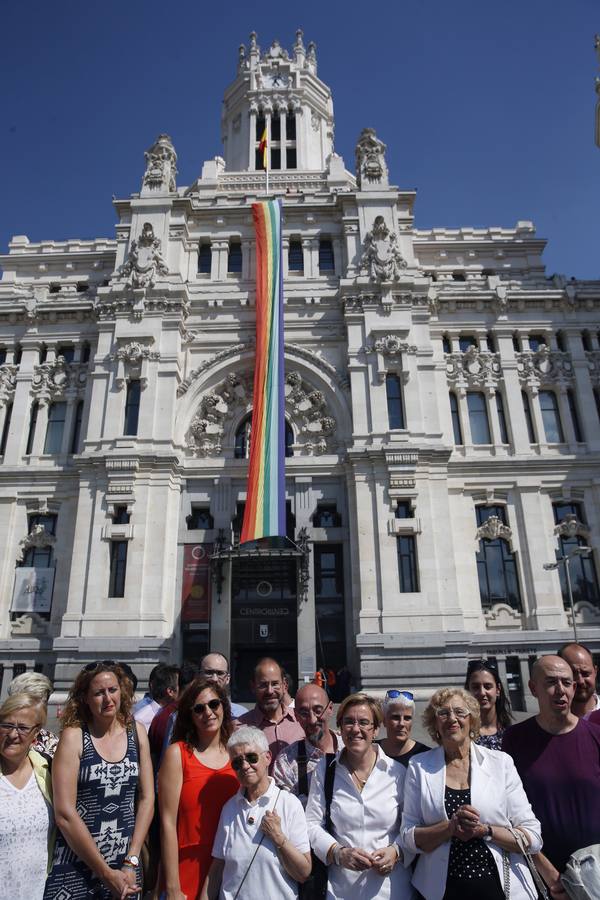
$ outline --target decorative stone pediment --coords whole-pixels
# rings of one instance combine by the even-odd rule
[[[128,381],[139,379],[142,387],[146,387],[148,374],[148,361],[160,361],[160,353],[153,351],[149,345],[134,340],[118,347],[115,353],[110,355],[110,361],[117,361],[117,374],[114,383],[121,389]]]
[[[476,539],[492,541],[499,538],[510,543],[512,540],[512,531],[510,527],[506,526],[498,516],[491,516],[476,530]]]
[[[386,335],[376,336],[372,333],[370,338],[362,349],[367,354],[376,353],[376,370],[380,382],[384,381],[389,363],[396,369],[401,368],[402,354],[414,354],[418,351],[416,346],[410,344],[398,335],[390,333]],[[401,374],[407,379],[409,373],[406,371]]]
[[[486,351],[481,351],[475,347],[470,347],[463,353],[458,352],[445,355],[447,381],[455,387],[469,388],[486,386],[495,387],[502,376],[502,369],[499,354]]]
[[[19,542],[19,552],[17,558],[17,562],[22,562],[28,550],[32,548],[37,548],[42,549],[55,546],[56,540],[55,536],[48,532],[42,524],[35,524],[32,528],[30,533]]]
[[[6,364],[0,365],[0,405],[3,405],[10,401],[14,395],[16,384],[16,377],[18,370],[17,366]]]
[[[499,603],[494,605],[484,613],[486,628],[492,630],[522,629],[523,624],[523,616],[521,612],[514,609],[506,603]]]
[[[574,372],[570,354],[565,352],[550,350],[547,345],[541,344],[537,351],[528,350],[516,354],[517,370],[521,384],[537,387],[541,384],[549,384],[571,382],[574,377]]]
[[[141,195],[145,196],[151,193],[171,193],[176,191],[177,155],[173,146],[170,136],[166,134],[160,134],[154,144],[145,152],[146,170],[143,179]]]
[[[388,187],[388,170],[385,158],[386,145],[377,138],[375,130],[371,128],[364,128],[360,135],[355,150],[356,172],[357,184],[360,190],[368,190],[374,187]]]
[[[590,536],[590,531],[585,525],[578,520],[576,515],[571,513],[566,515],[562,521],[554,527],[554,535],[567,538],[581,537],[587,541]]]
[[[372,281],[383,282],[397,281],[401,277],[402,271],[408,266],[400,251],[396,234],[388,228],[382,215],[380,215],[375,218],[372,229],[367,234],[364,240],[364,249],[359,266],[360,270],[367,273]]]
[[[161,240],[155,236],[151,223],[145,222],[138,240],[132,240],[127,259],[119,269],[119,277],[124,278],[127,285],[133,289],[153,287],[159,275],[168,275],[168,269],[161,252]]]
[[[230,431],[234,421],[251,410],[253,395],[253,380],[251,376],[230,372],[220,385],[202,397],[187,434],[186,442],[189,449],[200,456],[218,456],[223,452],[224,440]],[[336,420],[328,413],[323,392],[313,390],[304,383],[299,372],[289,372],[285,380],[285,407],[288,418],[296,427],[296,444],[300,453],[317,454],[326,452],[329,448],[329,439],[336,430]]]
[[[50,626],[48,621],[35,612],[29,612],[16,617],[11,623],[11,635],[42,636],[48,634]]]
[[[49,402],[64,397],[80,395],[84,392],[88,375],[88,367],[86,363],[66,363],[63,356],[59,356],[53,361],[35,366],[31,386],[31,392],[39,400]]]

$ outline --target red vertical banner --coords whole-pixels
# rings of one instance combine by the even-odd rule
[[[210,559],[214,544],[184,544],[183,574],[182,581],[182,622],[209,622],[211,606],[211,582]]]

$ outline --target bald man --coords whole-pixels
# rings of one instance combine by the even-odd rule
[[[539,706],[539,714],[506,730],[501,748],[512,756],[535,814],[542,824],[543,852],[536,857],[539,870],[549,886],[553,898],[567,898],[559,879],[572,852],[598,842],[600,834],[600,727],[576,716],[571,709],[575,688],[573,673],[568,663],[557,655],[547,655],[537,660],[532,669],[529,687]]]
[[[256,699],[255,707],[239,718],[242,724],[255,726],[262,730],[267,738],[271,755],[269,774],[271,774],[276,756],[288,745],[303,738],[304,732],[296,720],[293,710],[284,705],[284,682],[282,668],[276,660],[266,657],[257,662],[251,684],[252,690]]]
[[[273,776],[278,786],[298,796],[305,808],[312,774],[323,755],[338,752],[338,738],[336,733],[330,730],[329,721],[333,712],[333,705],[324,689],[311,682],[298,690],[295,701],[295,716],[304,733],[303,738],[291,744],[280,752],[274,764]]]
[[[568,663],[573,671],[575,686],[575,692],[572,704],[572,713],[581,718],[589,718],[595,711],[600,710],[600,698],[596,692],[597,667],[594,663],[593,657],[589,649],[583,645],[575,642],[570,642],[559,648],[558,655]]]

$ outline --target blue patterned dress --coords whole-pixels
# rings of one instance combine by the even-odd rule
[[[108,762],[101,757],[94,746],[88,729],[85,725],[82,730],[83,747],[78,776],[76,809],[91,834],[100,852],[111,868],[120,868],[128,850],[135,823],[135,803],[139,772],[139,760],[137,742],[132,727],[127,729],[127,752],[120,762]],[[109,890],[75,854],[59,831],[57,837],[53,859],[53,867],[45,887],[44,900],[90,900],[109,900],[112,896]]]

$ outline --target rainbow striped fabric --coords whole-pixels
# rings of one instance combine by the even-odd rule
[[[252,204],[256,238],[256,353],[250,454],[246,503],[240,543],[270,536],[285,536],[285,436],[284,389],[283,297],[281,228],[282,208],[280,200],[271,200]]]

